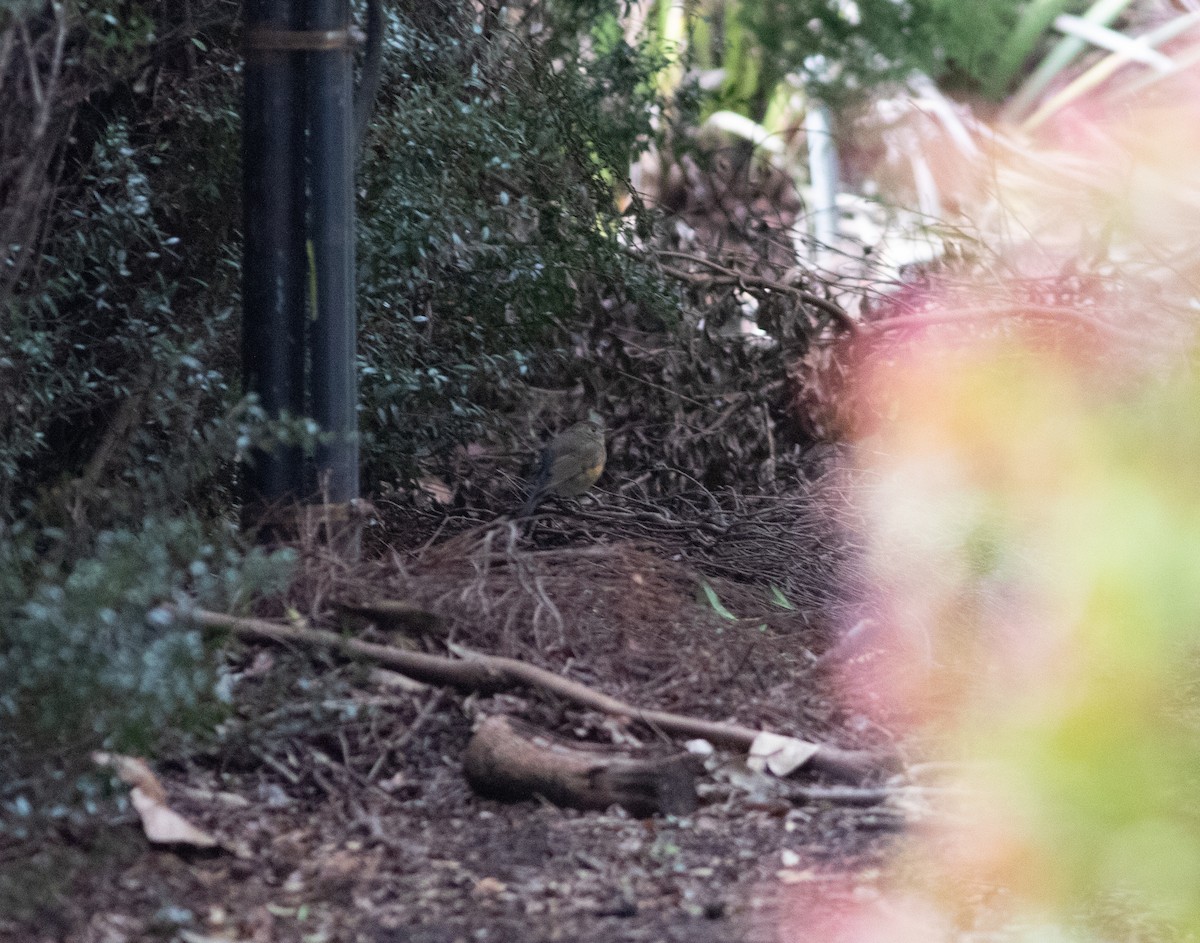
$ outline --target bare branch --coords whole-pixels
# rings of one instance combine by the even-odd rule
[[[1081,326],[1101,331],[1121,340],[1145,344],[1149,338],[1144,333],[1132,330],[1091,315],[1078,307],[1060,306],[1014,302],[1006,305],[958,309],[954,312],[940,311],[894,317],[863,325],[863,333],[874,336],[905,330],[916,330],[942,325],[967,325],[984,322],[988,319],[1001,320],[1005,318],[1071,321]]]
[[[695,284],[732,285],[746,289],[757,288],[791,295],[803,303],[819,310],[830,317],[849,333],[857,334],[860,326],[850,315],[834,302],[784,282],[735,270],[706,258],[669,250],[657,250],[654,255],[683,259],[703,265],[717,274],[711,275],[688,271],[661,264],[662,270],[672,277]]]
[[[204,627],[232,631],[240,637],[317,646],[338,652],[347,657],[367,658],[423,681],[479,691],[495,691],[518,685],[538,688],[606,714],[638,721],[666,733],[703,739],[731,748],[747,751],[762,731],[730,723],[717,722],[656,710],[645,710],[524,661],[461,650],[462,658],[451,658],[348,638],[326,631],[277,624],[266,620],[237,617],[204,610],[192,610],[181,615]],[[857,779],[871,771],[892,765],[892,759],[879,753],[813,744],[815,750],[808,762],[812,767],[842,778]]]
[[[23,19],[18,22],[18,27],[26,53],[31,89],[36,103],[41,110],[45,104],[45,96],[38,72],[36,50],[30,37],[26,21]]]
[[[16,40],[16,26],[9,26],[4,32],[3,36],[0,40],[0,94],[4,92],[5,81]]]
[[[45,91],[46,100],[40,111],[33,133],[34,140],[40,140],[45,134],[55,107],[61,73],[65,44],[68,32],[65,8],[62,3],[54,2],[52,6],[55,16],[55,27],[54,46]]]

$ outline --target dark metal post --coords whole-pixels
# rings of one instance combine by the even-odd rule
[[[348,0],[308,0],[308,30],[333,37],[340,33],[346,40],[309,52],[308,70],[310,195],[312,218],[311,234],[315,264],[316,310],[311,333],[311,365],[312,413],[322,432],[316,454],[316,472],[324,500],[339,505],[359,496],[354,287],[354,157],[352,48],[349,41],[350,11]]]
[[[297,3],[290,0],[245,0],[246,47],[243,152],[244,171],[243,344],[243,374],[247,391],[256,393],[269,418],[303,416],[305,281],[302,53],[286,50],[264,38],[301,27]],[[302,458],[299,447],[278,445],[251,457],[246,490],[248,516],[256,518],[264,507],[299,500],[303,487]]]

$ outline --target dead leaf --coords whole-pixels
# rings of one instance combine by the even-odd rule
[[[417,481],[418,487],[438,504],[445,505],[450,504],[453,498],[452,490],[443,480],[435,476],[424,476]]]
[[[150,841],[159,844],[181,844],[199,848],[214,848],[219,844],[214,837],[193,825],[166,805],[150,797],[137,786],[130,791],[131,802],[141,818],[144,832]]]
[[[472,895],[477,898],[496,896],[507,890],[507,886],[495,877],[486,876],[477,881],[472,891]]]
[[[92,761],[98,765],[111,767],[124,784],[141,790],[143,794],[155,801],[165,803],[167,799],[165,790],[147,763],[140,758],[100,751],[92,753]]]
[[[200,848],[214,848],[219,844],[214,837],[193,825],[167,805],[166,791],[147,763],[139,758],[104,752],[97,752],[92,755],[93,762],[112,768],[123,782],[130,786],[130,801],[141,820],[146,838],[155,844],[180,844]]]
[[[386,669],[371,669],[369,677],[372,683],[385,688],[391,688],[409,693],[421,693],[430,689],[430,685],[412,679],[402,674]]]
[[[274,658],[269,652],[263,651],[259,651],[255,656],[251,664],[243,673],[243,678],[250,678],[265,675],[274,667]]]
[[[315,878],[316,887],[324,897],[348,893],[361,881],[369,877],[375,870],[375,862],[367,856],[355,853],[347,849],[339,849],[321,859],[317,867]]]
[[[813,743],[765,731],[758,734],[752,744],[746,762],[747,767],[757,772],[768,771],[778,777],[785,777],[808,761],[818,752],[819,746]]]
[[[185,929],[181,929],[177,932],[180,940],[184,943],[240,943],[240,940],[227,936],[216,936],[199,933]]]

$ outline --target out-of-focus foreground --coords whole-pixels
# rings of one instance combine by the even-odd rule
[[[952,277],[932,277],[921,290],[920,338],[873,365],[861,394],[886,416],[863,443],[860,459],[874,472],[872,556],[885,655],[862,661],[845,676],[849,698],[871,694],[887,717],[907,719],[950,763],[928,773],[944,792],[940,813],[906,842],[903,864],[875,895],[850,898],[813,924],[796,907],[787,938],[868,941],[961,939],[1082,940],[1177,939],[1200,933],[1200,824],[1195,801],[1200,752],[1197,628],[1200,624],[1200,396],[1190,323],[1200,266],[1199,105],[1196,70],[1182,67],[1167,76],[1122,76],[1020,131],[1000,125],[978,140],[985,161],[942,168],[962,185],[987,263],[965,262]],[[1072,323],[1045,330],[1038,323],[1039,301],[1012,297],[1012,284],[1050,278],[1074,294]],[[1028,308],[1023,324],[963,331],[971,312]],[[1195,45],[1176,51],[1176,63],[1195,62]]]

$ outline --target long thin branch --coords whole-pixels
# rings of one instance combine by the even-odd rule
[[[3,36],[0,40],[0,93],[3,92],[9,64],[16,40],[16,29],[15,25],[10,25],[4,32]]]
[[[328,631],[282,625],[262,619],[239,617],[202,610],[192,610],[180,614],[206,628],[233,631],[238,637],[327,648],[348,657],[367,658],[422,681],[478,691],[493,691],[521,685],[548,691],[573,702],[613,716],[626,717],[671,734],[704,739],[733,749],[748,750],[761,731],[739,725],[705,720],[662,711],[642,709],[537,666],[511,658],[464,651],[464,658],[448,658],[344,637]],[[807,762],[814,768],[842,778],[858,779],[868,772],[892,765],[893,759],[871,751],[846,750],[832,746],[813,744],[815,751]]]
[[[30,85],[35,102],[39,108],[45,107],[45,97],[38,73],[37,51],[31,39],[26,22],[22,18],[18,25],[26,55]]]
[[[1010,304],[960,309],[952,312],[941,311],[893,317],[863,325],[863,331],[874,336],[899,330],[918,329],[942,325],[957,325],[983,322],[987,319],[1023,318],[1072,321],[1084,327],[1093,328],[1119,339],[1144,344],[1148,339],[1146,335],[1092,316],[1077,308],[1059,306],[1014,302]]]
[[[742,288],[759,288],[789,294],[806,304],[825,313],[838,322],[848,333],[857,334],[860,327],[851,316],[834,303],[818,296],[778,281],[755,275],[727,270],[729,274],[705,275],[701,273],[688,272],[666,265],[660,265],[662,271],[673,277],[695,284],[714,285],[735,285]]]
[[[33,133],[34,140],[39,140],[46,134],[54,108],[61,76],[65,45],[68,32],[68,27],[65,10],[62,3],[55,2],[51,4],[55,19],[55,32],[52,57],[49,67],[45,90],[46,101],[39,114]]]
[[[711,275],[687,271],[659,263],[662,269],[668,275],[693,284],[734,285],[744,288],[757,288],[789,294],[806,304],[818,309],[837,321],[848,333],[857,334],[860,326],[851,315],[833,302],[814,294],[779,281],[739,271],[720,264],[704,257],[670,250],[658,250],[646,256],[678,258],[703,265],[717,274]]]

